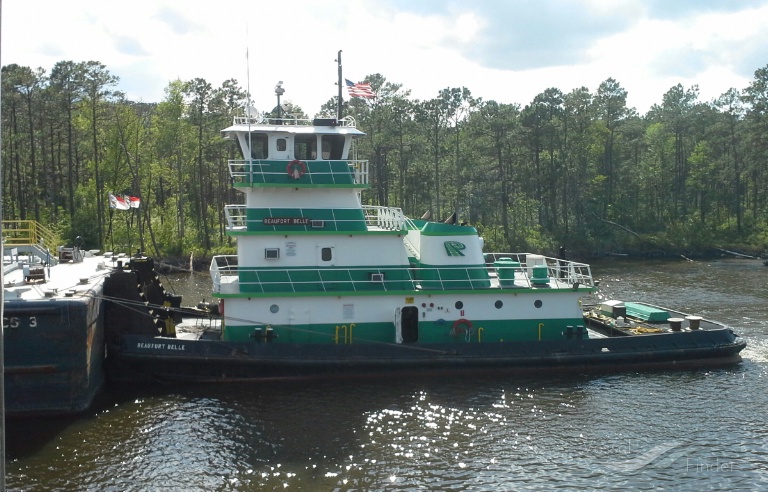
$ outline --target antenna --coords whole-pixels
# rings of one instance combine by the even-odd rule
[[[252,147],[251,124],[251,117],[252,119],[251,109],[255,109],[252,105],[250,90],[250,73],[249,50],[249,35],[248,24],[246,24],[246,70],[247,74],[246,101],[246,115],[248,127],[248,159],[250,164],[253,154]]]
[[[280,101],[280,97],[284,94],[285,90],[282,86],[283,82],[284,81],[280,81],[276,84],[275,89],[275,93],[277,97],[277,118],[279,119],[281,118],[282,110]]]

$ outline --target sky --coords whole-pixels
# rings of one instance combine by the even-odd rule
[[[754,71],[768,65],[768,0],[280,0],[250,0],[232,3],[192,0],[136,0],[127,3],[110,0],[3,0],[0,62],[50,70],[58,61],[99,61],[120,80],[116,88],[133,101],[160,102],[170,81],[202,78],[216,87],[232,77],[250,93],[257,110],[269,110],[275,106],[274,85],[283,81],[283,102],[290,101],[312,116],[337,93],[337,52],[342,50],[343,76],[355,82],[377,73],[408,91],[412,100],[429,100],[446,88],[467,87],[475,98],[525,106],[547,88],[555,87],[566,93],[583,86],[594,93],[605,79],[614,78],[628,93],[627,104],[643,114],[676,84],[699,87],[699,101],[710,102],[731,88],[744,89],[754,78]]]

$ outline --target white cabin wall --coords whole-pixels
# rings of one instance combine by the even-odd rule
[[[424,235],[422,234],[420,238],[420,261],[425,264],[434,265],[472,265],[485,263],[484,256],[482,250],[482,240],[476,235],[438,236]],[[458,242],[464,245],[465,249],[461,250],[462,256],[449,256],[444,245],[449,241],[453,241]]]
[[[343,190],[327,188],[310,189],[280,188],[251,188],[246,190],[246,207],[252,208],[360,208],[360,203],[355,189],[347,189]]]
[[[348,235],[286,235],[260,236],[238,236],[238,264],[242,267],[256,267],[279,268],[328,266],[336,267],[382,265],[390,266],[397,265],[408,266],[408,260],[401,236],[387,235],[356,235],[352,237]],[[333,261],[326,263],[320,261],[318,251],[322,247],[333,247]],[[278,259],[265,259],[266,248],[278,248],[280,251]]]

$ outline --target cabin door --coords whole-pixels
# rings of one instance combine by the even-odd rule
[[[414,343],[418,341],[418,308],[413,305],[395,309],[395,318],[396,340],[397,343]]]

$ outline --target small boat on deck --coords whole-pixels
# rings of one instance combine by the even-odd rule
[[[238,146],[243,158],[228,162],[235,189],[242,194],[243,202],[225,207],[227,234],[237,239],[237,255],[215,256],[211,262],[212,294],[219,304],[209,311],[182,309],[179,299],[165,292],[148,257],[134,257],[104,284],[109,378],[122,381],[246,381],[285,378],[351,377],[368,375],[480,370],[542,371],[607,370],[642,367],[672,367],[736,363],[746,344],[725,325],[701,323],[699,329],[663,330],[652,333],[617,332],[603,327],[580,304],[597,289],[588,264],[530,253],[483,253],[483,240],[473,226],[408,218],[400,208],[364,204],[362,195],[369,187],[367,161],[355,159],[354,142],[363,135],[352,118],[304,120],[290,116],[274,119],[250,112],[221,133]]]
[[[111,259],[77,247],[60,248],[53,254],[37,244],[37,240],[23,241],[26,245],[14,245],[13,241],[19,239],[19,231],[40,231],[42,227],[31,221],[5,221],[14,224],[4,229],[7,242],[4,251],[4,318],[5,410],[8,417],[77,413],[87,409],[103,385],[105,351],[102,298],[103,279],[111,272]]]

